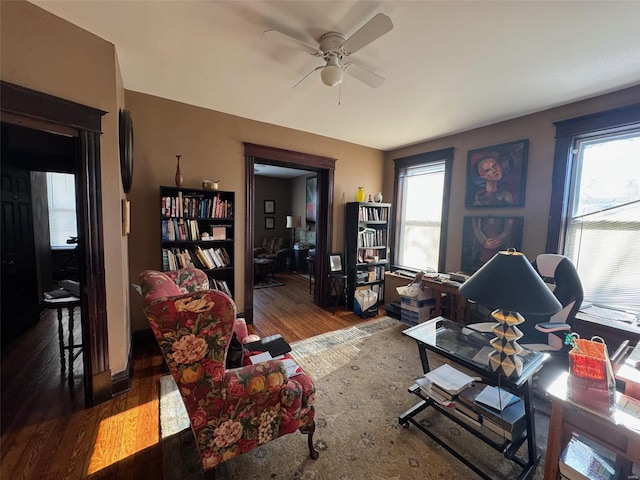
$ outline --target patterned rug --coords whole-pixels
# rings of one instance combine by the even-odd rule
[[[399,426],[397,417],[416,403],[418,399],[406,391],[422,373],[418,352],[414,341],[401,333],[407,326],[388,316],[356,326],[318,336],[292,344],[292,354],[314,380],[317,389],[315,446],[321,452],[318,460],[309,459],[306,438],[298,432],[280,438],[221,465],[216,472],[218,480],[298,480],[313,479],[360,480],[396,480],[414,478],[441,479],[475,479],[475,474],[444,449],[413,426],[406,429]],[[195,445],[182,403],[172,379],[163,377],[160,404],[165,480],[200,480],[202,476],[195,453]],[[520,469],[462,428],[431,409],[427,409],[416,417],[422,424],[446,439],[479,467],[497,479],[516,479]],[[538,412],[536,419],[539,446],[545,447],[548,417]],[[543,478],[543,467],[541,463],[532,478],[538,480]],[[442,362],[441,358],[429,355],[432,367]]]
[[[256,289],[267,288],[281,286],[285,285],[285,284],[273,278],[269,277],[260,280],[255,282],[253,288]]]

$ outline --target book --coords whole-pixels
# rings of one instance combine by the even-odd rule
[[[457,398],[454,404],[455,409],[459,411],[476,422],[481,422],[482,416],[470,407],[465,404],[466,403],[460,402]]]
[[[450,394],[457,394],[468,387],[474,382],[474,378],[464,373],[445,363],[439,367],[426,373],[425,377],[438,386]]]
[[[518,397],[517,401],[506,407],[501,411],[490,408],[481,403],[475,402],[474,406],[474,410],[480,414],[485,419],[487,419],[498,425],[502,428],[509,431],[514,431],[525,425],[525,412],[524,401]]]
[[[519,400],[518,396],[514,395],[507,391],[495,386],[486,386],[475,398],[476,403],[481,403],[489,407],[500,411]]]
[[[482,425],[496,434],[505,439],[511,441],[520,437],[525,430],[525,422],[521,422],[517,425],[511,430],[504,428],[491,420],[491,419],[484,417],[482,419]]]
[[[619,476],[619,468],[613,461],[603,456],[595,449],[574,437],[569,442],[563,451],[559,459],[559,469],[561,474],[571,480],[616,480]]]
[[[291,347],[279,333],[271,336],[264,337],[257,341],[246,343],[244,346],[247,351],[260,351],[262,352],[267,351],[274,357],[287,353],[291,351]]]

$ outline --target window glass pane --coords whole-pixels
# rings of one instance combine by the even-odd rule
[[[50,242],[51,247],[71,247],[67,243],[67,239],[72,236],[77,236],[76,211],[75,184],[75,175],[69,174],[47,172],[47,181],[49,216]]]
[[[573,182],[572,217],[568,219],[564,253],[576,264],[585,292],[585,301],[603,306],[640,311],[640,250],[637,246],[640,242],[640,132],[636,131],[623,135],[614,135],[576,143],[577,152]]]
[[[428,165],[407,169],[402,180],[402,203],[400,211],[400,227],[397,263],[402,266],[422,270],[429,268],[438,269],[442,208],[445,174],[445,162],[437,162]]]

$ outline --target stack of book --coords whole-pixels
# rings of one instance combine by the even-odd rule
[[[590,442],[585,438],[579,438],[573,436],[563,451],[559,459],[559,469],[562,477],[571,480],[616,480],[619,476],[619,468],[611,458],[607,458],[604,452],[598,449],[598,446]]]
[[[440,404],[450,406],[460,393],[471,386],[475,379],[447,364],[444,364],[439,367],[425,374],[424,377],[418,378],[415,382],[425,395]]]
[[[520,437],[526,429],[524,402],[521,398],[511,394],[498,387],[476,384],[460,393],[455,403],[456,411],[460,417],[476,426],[483,426],[507,440],[511,441]]]

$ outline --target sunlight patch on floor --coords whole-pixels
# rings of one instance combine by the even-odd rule
[[[97,433],[95,443],[88,466],[87,474],[93,474],[134,454],[159,443],[159,437],[158,400],[143,404],[106,418],[100,422]],[[137,432],[137,425],[144,425],[144,433]]]

